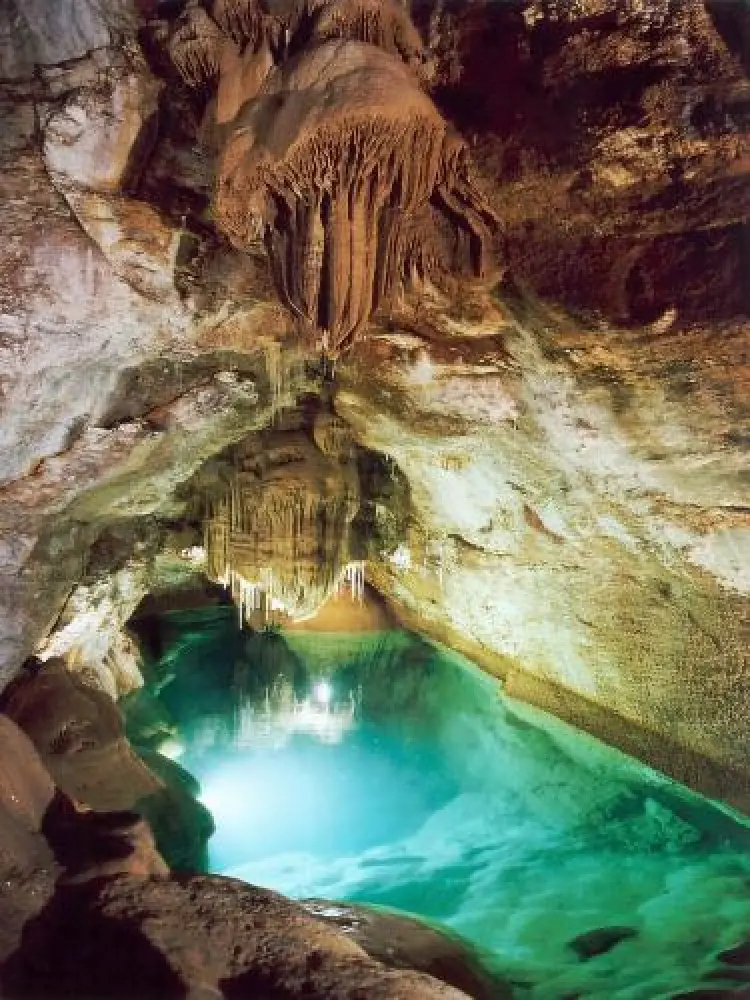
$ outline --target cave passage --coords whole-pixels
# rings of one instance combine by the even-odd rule
[[[490,964],[516,984],[517,996],[553,1000],[567,997],[652,1000],[723,982],[715,956],[745,938],[750,921],[750,837],[745,824],[705,799],[555,719],[503,697],[497,683],[460,657],[403,630],[345,633],[240,631],[231,607],[164,613],[148,625],[153,655],[148,686],[126,706],[132,742],[170,755],[196,778],[218,829],[209,844],[210,869],[295,896],[373,903],[404,910],[455,930],[490,955]]]

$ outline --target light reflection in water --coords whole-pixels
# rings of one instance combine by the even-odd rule
[[[158,700],[185,748],[181,763],[198,777],[218,828],[210,846],[212,867],[293,895],[381,903],[440,920],[498,956],[499,968],[538,984],[527,991],[535,1000],[558,1000],[574,994],[587,1000],[658,1000],[695,986],[715,968],[715,953],[742,940],[750,927],[748,831],[706,801],[569,727],[501,697],[494,682],[461,660],[401,631],[363,636],[243,636],[221,628],[197,628],[188,640],[186,627],[175,680],[161,689]],[[613,924],[632,928],[636,935],[590,961],[581,962],[568,944],[576,935]],[[342,659],[323,674],[320,666],[338,644]]]

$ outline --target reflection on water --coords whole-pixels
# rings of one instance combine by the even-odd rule
[[[381,903],[441,921],[495,955],[499,969],[529,983],[518,995],[550,1000],[568,997],[633,1000],[656,1000],[696,986],[716,972],[715,954],[743,939],[750,927],[748,830],[703,799],[565,725],[502,697],[495,683],[462,660],[402,631],[328,635],[317,633],[240,633],[228,608],[161,617],[161,646],[151,688],[130,704],[129,729],[136,740],[181,751],[180,763],[198,777],[218,828],[210,844],[212,868],[294,895]],[[634,932],[605,952],[583,962],[569,942],[582,933],[616,925]]]

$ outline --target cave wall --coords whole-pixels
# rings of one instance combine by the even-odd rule
[[[705,791],[748,808],[747,722],[750,523],[747,510],[746,369],[736,355],[748,343],[745,329],[728,330],[720,348],[713,330],[647,335],[614,328],[593,331],[545,305],[516,299],[508,290],[492,300],[475,299],[462,318],[448,317],[439,307],[403,315],[400,328],[384,329],[361,365],[378,374],[363,382],[355,365],[345,371],[336,406],[360,440],[386,457],[384,468],[371,477],[369,576],[413,627],[459,649],[504,680],[507,692],[540,705]]]
[[[472,155],[481,175],[492,179],[491,198],[501,224],[504,258],[517,276],[529,282],[537,292],[588,314],[596,313],[618,323],[643,324],[673,310],[680,322],[709,321],[747,314],[747,239],[748,193],[746,149],[748,82],[742,59],[747,50],[748,13],[739,3],[606,2],[591,0],[568,4],[541,2],[415,3],[415,16],[434,35],[438,61],[437,105],[469,135]]]

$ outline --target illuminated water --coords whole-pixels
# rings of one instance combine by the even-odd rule
[[[202,784],[202,797],[218,824],[210,845],[211,868],[300,897],[314,896],[388,905],[439,921],[491,952],[500,971],[526,984],[517,995],[541,1000],[658,1000],[700,985],[717,987],[715,954],[744,940],[750,931],[750,863],[748,830],[711,804],[635,762],[543,714],[503,698],[496,684],[465,661],[402,631],[359,636],[271,635],[240,635],[228,613],[221,610],[166,617],[155,684],[131,721],[131,732],[162,741],[170,724],[175,732],[164,745]],[[635,933],[603,954],[583,962],[568,943],[579,934],[616,924]]]

